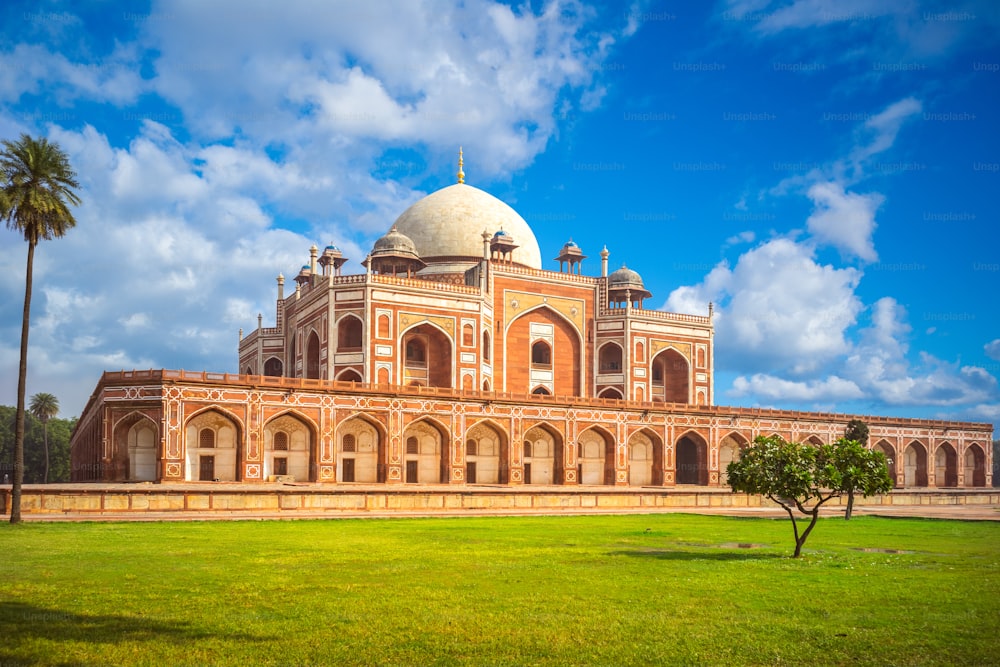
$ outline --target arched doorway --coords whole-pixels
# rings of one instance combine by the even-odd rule
[[[925,487],[928,485],[927,476],[927,459],[926,450],[922,444],[916,441],[912,441],[906,448],[903,455],[904,463],[904,486],[908,488],[915,487]]]
[[[688,361],[676,350],[668,349],[657,354],[652,363],[652,387],[651,396],[652,400],[685,404],[689,403],[689,377],[690,373]]]
[[[985,453],[975,442],[966,447],[964,459],[965,468],[964,475],[966,486],[977,487],[986,487],[985,464]]]
[[[884,440],[880,440],[875,444],[874,449],[878,450],[885,456],[888,472],[894,486],[897,484],[896,471],[895,451],[893,446],[888,442]]]
[[[448,443],[450,439],[444,429],[432,421],[424,419],[413,422],[404,430],[403,437],[404,453],[403,457],[404,473],[403,482],[413,484],[428,484],[445,483],[449,482],[448,467]]]
[[[156,424],[147,416],[134,412],[116,424],[114,434],[115,479],[131,481],[157,481],[157,472],[158,429]]]
[[[318,335],[314,330],[308,335],[306,350],[306,378],[317,379],[321,378],[320,363],[320,343]]]
[[[743,436],[736,431],[727,435],[720,441],[719,448],[719,477],[720,485],[728,485],[728,466],[731,462],[740,460],[742,450],[749,446],[749,441]]]
[[[185,481],[236,481],[240,435],[240,429],[235,421],[218,410],[210,409],[195,416],[189,420],[185,429],[186,462]]]
[[[508,469],[509,465],[508,444],[505,434],[488,422],[479,422],[468,430],[466,436],[466,482],[470,484],[506,484],[508,480]]]
[[[958,487],[958,477],[957,454],[954,448],[948,443],[943,443],[937,447],[935,454],[935,479],[937,487]]]
[[[431,324],[422,324],[406,331],[403,335],[401,343],[403,361],[402,374],[402,384],[448,388],[453,386],[452,378],[453,374],[452,342],[444,332]]]
[[[700,436],[692,431],[681,436],[676,445],[676,476],[677,484],[684,484],[707,485],[708,479],[707,442]]]
[[[265,361],[264,368],[264,376],[279,377],[283,375],[283,366],[281,360],[276,357],[270,357]]]
[[[380,428],[362,417],[352,417],[341,424],[337,436],[337,482],[382,483],[386,478],[386,462],[385,441]]]
[[[496,389],[520,393],[530,391],[541,384],[552,394],[558,396],[580,396],[582,391],[582,372],[581,360],[582,338],[572,323],[548,307],[540,307],[522,314],[511,322],[506,333],[505,374],[506,386]]]
[[[361,319],[353,315],[345,315],[339,321],[337,327],[337,352],[342,353],[359,352],[363,350],[363,324]]]
[[[632,435],[628,443],[628,459],[629,463],[628,482],[630,486],[661,486],[663,482],[663,452],[662,441],[653,433],[646,431],[638,431]]]
[[[273,419],[264,425],[264,478],[268,479],[272,476],[286,477],[296,481],[316,481],[312,465],[313,457],[313,430],[302,419],[286,414]]]
[[[598,355],[598,370],[599,374],[610,374],[621,373],[623,368],[623,355],[622,348],[616,343],[610,342],[601,346]]]
[[[611,485],[615,483],[614,452],[614,440],[611,435],[600,429],[592,427],[582,432],[578,439],[578,479],[580,485]]]
[[[553,428],[547,425],[535,425],[525,433],[523,443],[523,457],[524,483],[535,485],[549,485],[562,483],[563,456],[563,440],[560,434]]]

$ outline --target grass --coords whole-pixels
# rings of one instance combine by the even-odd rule
[[[800,559],[789,558],[793,545],[788,521],[669,514],[640,516],[420,519],[247,522],[29,524],[0,526],[0,665],[176,665],[429,664],[636,665],[659,664],[980,665],[1000,662],[1000,523],[869,518],[821,519]],[[737,542],[763,546],[739,549]]]

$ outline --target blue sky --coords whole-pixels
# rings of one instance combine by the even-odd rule
[[[273,322],[276,274],[294,275],[312,243],[340,245],[355,271],[370,245],[412,201],[455,181],[457,149],[464,146],[466,180],[511,204],[531,224],[547,259],[572,237],[589,257],[584,271],[599,272],[599,250],[640,272],[653,296],[647,306],[700,314],[716,303],[716,403],[1000,422],[1000,317],[995,301],[1000,281],[1000,91],[1000,5],[990,1],[937,3],[912,0],[746,0],[604,4],[401,1],[320,3],[199,1],[159,3],[8,2],[0,12],[0,138],[43,134],[66,149],[82,183],[78,225],[66,238],[42,244],[36,255],[28,392],[56,393],[66,416],[79,414],[103,369],[162,367],[235,372],[238,330]],[[25,253],[24,241],[4,229],[0,244],[0,404],[14,403]]]

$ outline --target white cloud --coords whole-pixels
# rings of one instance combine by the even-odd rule
[[[806,244],[780,238],[763,243],[741,255],[734,269],[723,263],[713,269],[700,285],[677,288],[668,298],[664,308],[676,312],[702,312],[708,301],[717,302],[716,333],[717,354],[723,359],[737,363],[740,369],[777,368],[797,373],[814,370],[833,357],[846,353],[850,347],[844,336],[863,306],[854,293],[862,274],[854,268],[837,268],[817,263],[814,249]]]
[[[739,376],[734,380],[729,395],[736,397],[752,396],[760,400],[787,401],[837,401],[858,399],[863,397],[864,393],[854,382],[835,376],[831,376],[821,380],[791,381],[771,375],[758,373],[749,377]]]
[[[996,360],[1000,360],[1000,337],[984,345],[984,350],[987,356],[992,359]]]
[[[134,66],[135,54],[131,48],[120,46],[106,58],[89,62],[72,62],[62,53],[53,53],[44,47],[21,43],[6,53],[0,53],[0,89],[0,100],[16,103],[22,96],[39,94],[43,90],[61,105],[69,107],[73,101],[83,98],[91,101],[108,102],[119,106],[134,103],[146,86]],[[40,123],[73,120],[76,114],[68,109],[64,112],[43,113],[32,119]]]
[[[808,230],[816,240],[830,245],[845,253],[856,256],[865,261],[872,262],[877,260],[878,256],[875,250],[872,238],[876,225],[875,215],[885,198],[877,193],[862,195],[845,191],[841,184],[834,182],[812,184],[806,195],[813,201],[815,209],[806,222]]]

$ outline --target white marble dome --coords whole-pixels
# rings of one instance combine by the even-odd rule
[[[445,262],[460,259],[477,260],[483,257],[483,230],[492,236],[501,229],[511,236],[518,248],[512,252],[512,261],[536,269],[542,268],[540,251],[536,238],[525,220],[507,204],[480,189],[461,183],[443,188],[417,201],[399,216],[394,224],[397,231],[412,240],[420,257],[428,264],[434,264],[436,259]]]

